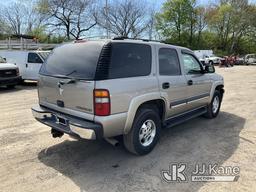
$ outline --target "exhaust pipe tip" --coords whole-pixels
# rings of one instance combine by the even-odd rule
[[[106,141],[115,147],[119,146],[119,141],[113,138],[105,138]]]

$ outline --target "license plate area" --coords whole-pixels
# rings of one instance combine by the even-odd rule
[[[62,117],[55,115],[53,115],[55,119],[56,123],[61,125],[66,126],[68,125],[68,120]]]

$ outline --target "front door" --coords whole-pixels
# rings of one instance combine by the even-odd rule
[[[192,109],[206,105],[209,101],[211,88],[212,86],[212,81],[208,74],[206,73],[202,73],[203,68],[201,64],[195,56],[189,52],[183,51],[182,52],[182,60],[184,67],[184,71],[188,88],[187,97],[187,108]]]
[[[167,47],[161,47],[158,49],[159,77],[158,75],[159,81],[159,85],[162,98],[163,97],[167,100],[166,113],[166,117],[168,118],[176,114],[182,113],[183,112],[187,110],[186,100],[187,98],[187,88],[186,79],[184,75],[182,75],[181,68],[177,51],[175,49]]]
[[[34,80],[38,80],[39,72],[40,69],[43,62],[43,61],[37,53],[29,52],[28,55],[27,59],[25,76],[26,78],[24,79]]]

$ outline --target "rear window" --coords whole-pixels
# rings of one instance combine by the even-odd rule
[[[150,74],[151,70],[151,47],[148,45],[143,44],[125,43],[113,43],[112,46],[111,62],[109,64],[108,78],[111,79],[119,78],[123,78],[139,76],[146,76]]]
[[[42,59],[37,55],[39,54],[33,53],[28,53],[28,63],[43,63]]]
[[[54,49],[48,57],[46,61],[43,65],[40,71],[40,74],[52,76],[60,76],[58,75],[69,76],[70,78],[74,78],[90,80],[94,79],[97,64],[104,42],[87,42],[85,43],[72,43],[63,45]]]

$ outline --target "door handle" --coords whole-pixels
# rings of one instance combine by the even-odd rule
[[[27,62],[25,66],[26,66],[27,69],[28,65]]]
[[[168,89],[170,87],[170,83],[168,82],[166,82],[162,84],[162,88],[164,89]]]
[[[193,81],[191,80],[190,80],[186,83],[190,86],[193,85]]]

